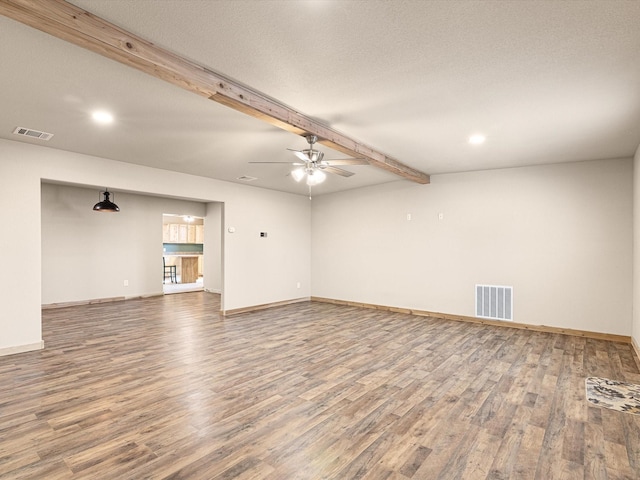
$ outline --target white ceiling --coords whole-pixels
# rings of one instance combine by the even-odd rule
[[[73,0],[75,4],[166,49],[249,86],[427,174],[632,156],[640,143],[640,1],[553,1],[273,0]],[[259,178],[252,185],[302,194],[308,191],[289,177],[290,165],[249,165],[250,161],[295,161],[286,148],[306,148],[306,140],[9,19],[0,16],[0,137],[235,182],[242,174]],[[344,167],[357,174],[347,179],[333,175],[312,191],[315,195],[391,181],[408,181],[370,166]],[[19,138],[11,133],[17,125],[56,134],[50,142]],[[110,126],[99,126],[89,121],[89,113],[98,107],[112,111],[117,120]],[[483,132],[488,140],[480,147],[467,144],[469,134]],[[328,159],[345,157],[320,146]]]

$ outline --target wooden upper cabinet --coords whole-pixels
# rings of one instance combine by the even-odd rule
[[[174,243],[178,243],[179,241],[179,227],[181,227],[177,224],[170,224],[170,229],[169,242]]]
[[[163,243],[191,243],[200,244],[204,243],[204,225],[173,224],[163,224]]]
[[[188,225],[187,242],[188,243],[197,243],[196,240],[196,225]]]
[[[182,225],[179,225],[179,243],[189,243],[187,242],[188,234],[188,225],[184,224],[180,224]]]

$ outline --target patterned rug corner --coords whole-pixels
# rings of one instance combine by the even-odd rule
[[[587,400],[591,403],[598,406],[622,412],[640,415],[640,385],[632,384],[599,377],[589,377],[585,379],[586,394]]]

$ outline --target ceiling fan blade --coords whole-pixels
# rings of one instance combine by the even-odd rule
[[[302,159],[305,163],[310,161],[310,158],[304,153],[300,151],[292,150],[295,156],[296,155],[301,161]]]
[[[354,175],[354,173],[337,167],[329,166],[324,166],[326,167],[322,167],[322,170],[345,177],[349,177]]]
[[[352,159],[329,159],[325,161],[329,165],[369,165],[369,161],[364,158],[354,158]]]
[[[301,159],[304,157],[305,161],[309,161],[310,159],[305,150],[298,150],[290,148],[285,149],[292,152]]]

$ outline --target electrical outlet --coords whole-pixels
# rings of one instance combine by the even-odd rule
[[[407,221],[411,221],[412,217],[411,213],[407,213]]]
[[[301,288],[301,283],[299,282],[297,282],[297,287],[298,289]]]
[[[124,287],[128,287],[129,286],[129,282],[128,280],[124,280]]]

